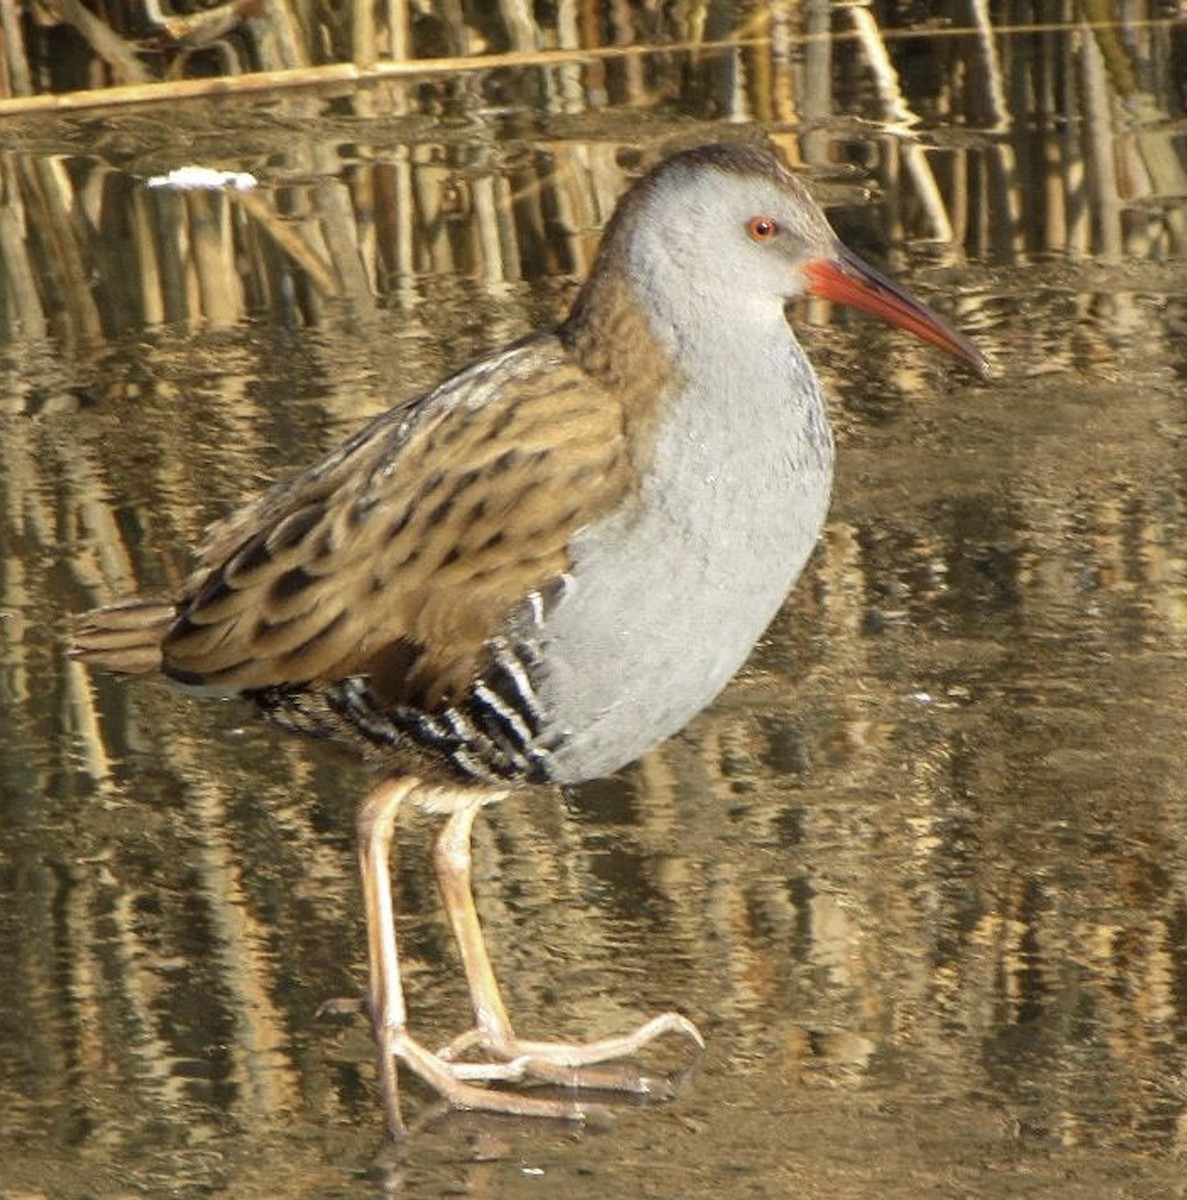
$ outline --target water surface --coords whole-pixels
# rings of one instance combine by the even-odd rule
[[[1187,739],[1184,735],[1187,305],[1183,27],[1169,22],[901,38],[884,28],[900,109],[840,12],[830,39],[804,41],[796,19],[732,53],[674,54],[470,78],[10,122],[4,160],[0,399],[0,963],[0,1196],[257,1196],[1180,1196],[1187,1134]],[[841,454],[833,512],[817,556],[742,678],[684,734],[616,778],[567,795],[531,794],[490,812],[476,836],[479,901],[512,1011],[525,1035],[604,1036],[675,1005],[701,1024],[709,1049],[695,1066],[682,1045],[658,1047],[652,1065],[688,1075],[675,1102],[624,1107],[607,1130],[438,1113],[414,1082],[408,1105],[425,1123],[407,1149],[385,1148],[364,1026],[314,1015],[323,998],[360,993],[366,971],[352,815],[368,776],[346,757],[257,726],[245,710],[94,676],[61,656],[66,615],[126,593],[174,588],[205,525],[381,410],[482,351],[558,317],[589,265],[599,229],[637,168],[672,147],[727,137],[767,138],[799,167],[845,237],[972,334],[996,364],[989,383],[867,319],[809,305],[792,316],[828,387]],[[465,1026],[465,989],[427,866],[429,821],[402,832],[396,872],[414,1021],[430,1045]],[[146,182],[186,160],[256,174],[254,192],[176,193]]]

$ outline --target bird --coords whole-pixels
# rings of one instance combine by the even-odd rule
[[[373,765],[377,781],[358,806],[357,837],[370,973],[362,1009],[371,1019],[384,1119],[392,1137],[406,1137],[398,1069],[410,1070],[454,1108],[580,1120],[605,1111],[588,1089],[654,1092],[657,1082],[630,1063],[654,1038],[671,1033],[704,1047],[693,1020],[671,1010],[624,1034],[580,1043],[522,1039],[513,1027],[490,961],[471,888],[471,834],[478,812],[528,786],[567,787],[614,773],[681,729],[721,691],[746,660],[804,568],[825,524],[835,453],[822,389],[788,318],[788,303],[809,295],[866,311],[944,350],[984,377],[988,361],[969,339],[842,244],[802,182],[763,146],[717,143],[672,153],[628,187],[603,232],[591,271],[561,322],[480,357],[429,390],[393,405],[316,463],[278,483],[210,528],[175,596],[123,599],[77,618],[70,654],[96,668],[126,676],[159,676],[198,695],[243,697],[276,726],[353,745]],[[389,857],[397,815],[409,804],[444,818],[434,849],[435,873],[469,987],[474,1025],[437,1050],[409,1031],[394,919]],[[514,1085],[543,1082],[569,1089],[559,1098]]]

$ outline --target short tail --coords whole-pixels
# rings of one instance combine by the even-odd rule
[[[160,670],[162,662],[161,644],[176,616],[175,605],[168,601],[136,598],[93,610],[80,617],[74,629],[69,652],[70,656],[101,669],[124,675],[145,675]]]

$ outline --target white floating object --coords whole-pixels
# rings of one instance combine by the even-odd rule
[[[232,188],[236,190],[252,190],[259,184],[257,178],[247,172],[226,171],[198,166],[182,166],[165,174],[152,176],[146,181],[149,187],[182,190]]]

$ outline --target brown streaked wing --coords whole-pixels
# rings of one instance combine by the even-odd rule
[[[236,691],[337,680],[399,662],[407,677],[374,679],[383,696],[433,706],[459,697],[478,669],[485,644],[520,600],[566,571],[572,535],[606,511],[635,484],[622,404],[568,357],[555,338],[533,340],[461,374],[401,417],[382,418],[317,467],[274,490],[212,530],[179,607],[179,618],[164,644],[165,671],[183,680]]]

